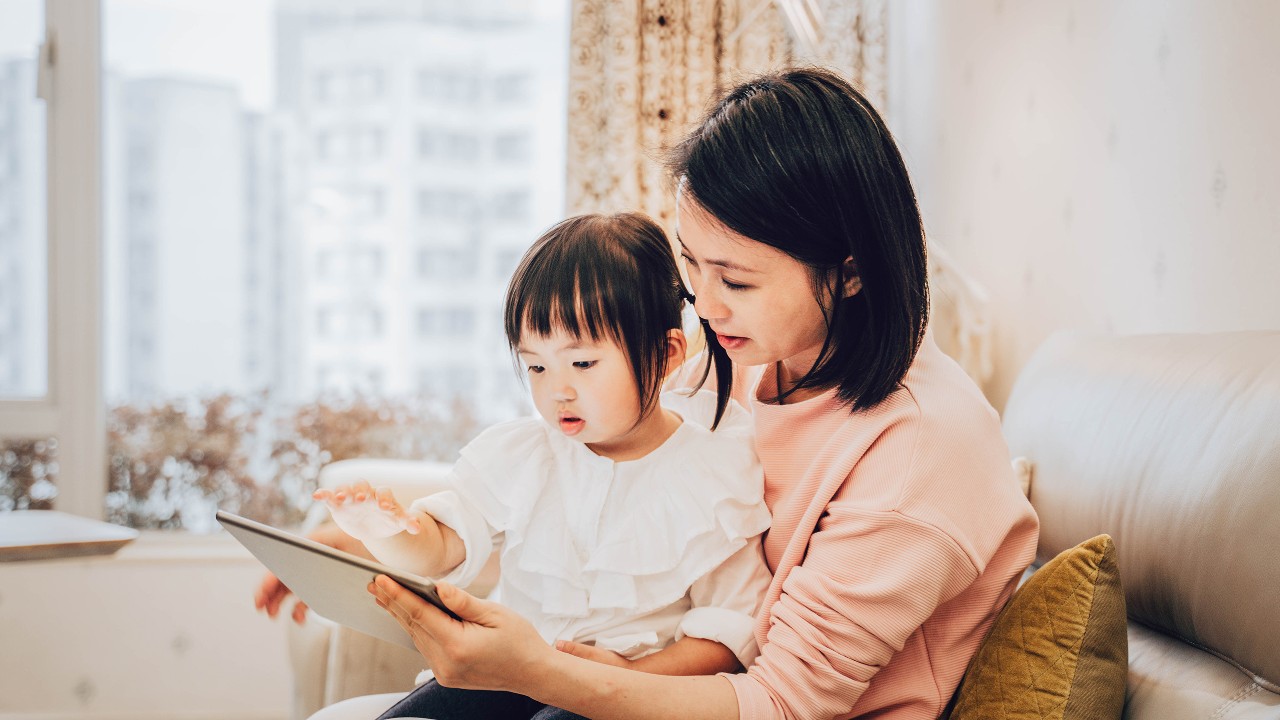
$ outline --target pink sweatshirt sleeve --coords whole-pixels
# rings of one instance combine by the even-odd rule
[[[814,535],[803,563],[793,568],[774,607],[766,643],[756,664],[744,675],[728,676],[738,695],[743,720],[762,718],[830,718],[847,714],[867,688],[869,682],[938,606],[967,587],[979,572],[953,539],[936,528],[893,511],[866,511],[833,501]]]

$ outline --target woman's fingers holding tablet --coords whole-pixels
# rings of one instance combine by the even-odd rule
[[[385,576],[378,576],[369,588],[377,600],[411,636],[422,655],[427,659],[441,685],[459,688],[521,691],[510,684],[524,675],[524,670],[544,662],[555,652],[539,635],[531,624],[512,611],[496,603],[477,598],[449,584],[439,582],[436,587],[442,603],[462,620],[455,620]]]

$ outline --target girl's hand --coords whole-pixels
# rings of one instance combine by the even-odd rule
[[[585,659],[604,664],[633,670],[633,661],[615,652],[571,641],[556,641],[555,647],[559,651]]]
[[[333,489],[318,489],[312,497],[326,503],[335,522],[344,532],[361,541],[384,539],[405,532],[416,535],[421,529],[419,521],[408,513],[387,488],[373,489],[367,481],[361,480],[352,485],[339,486]]]
[[[555,654],[530,623],[509,609],[496,603],[479,599],[449,584],[439,582],[436,587],[442,602],[463,620],[455,620],[385,576],[379,576],[368,587],[378,604],[389,612],[409,634],[441,684],[449,688],[500,690],[529,694],[539,683],[539,673],[554,660]]]

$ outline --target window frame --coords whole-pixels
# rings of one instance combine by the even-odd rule
[[[102,263],[101,110],[102,74],[101,3],[97,0],[45,0],[45,38],[38,64],[46,109],[47,333],[48,386],[44,397],[33,399],[0,399],[0,438],[57,438],[56,510],[96,519],[104,518],[107,487],[106,416],[102,382]]]

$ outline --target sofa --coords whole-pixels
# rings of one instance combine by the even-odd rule
[[[1122,716],[1134,720],[1244,720],[1280,718],[1280,332],[1119,336],[1069,333],[1051,336],[1021,370],[1003,414],[1003,425],[1012,453],[1029,472],[1029,497],[1042,522],[1037,561],[1041,563],[1102,532],[1113,538],[1128,618],[1128,674]]]
[[[1128,673],[1123,716],[1135,720],[1280,720],[1280,441],[1280,331],[1213,334],[1120,336],[1066,333],[1053,336],[1041,346],[1020,373],[1002,417],[1011,451],[1042,524],[1037,566],[1092,537],[1105,533],[1113,539],[1128,617]],[[296,717],[304,718],[318,707],[352,696],[409,689],[423,662],[415,654],[317,619],[291,631]],[[326,466],[320,481],[328,486],[364,477],[374,484],[392,484],[405,498],[437,488],[444,471],[439,465],[354,459]],[[484,593],[491,575],[472,590]]]

